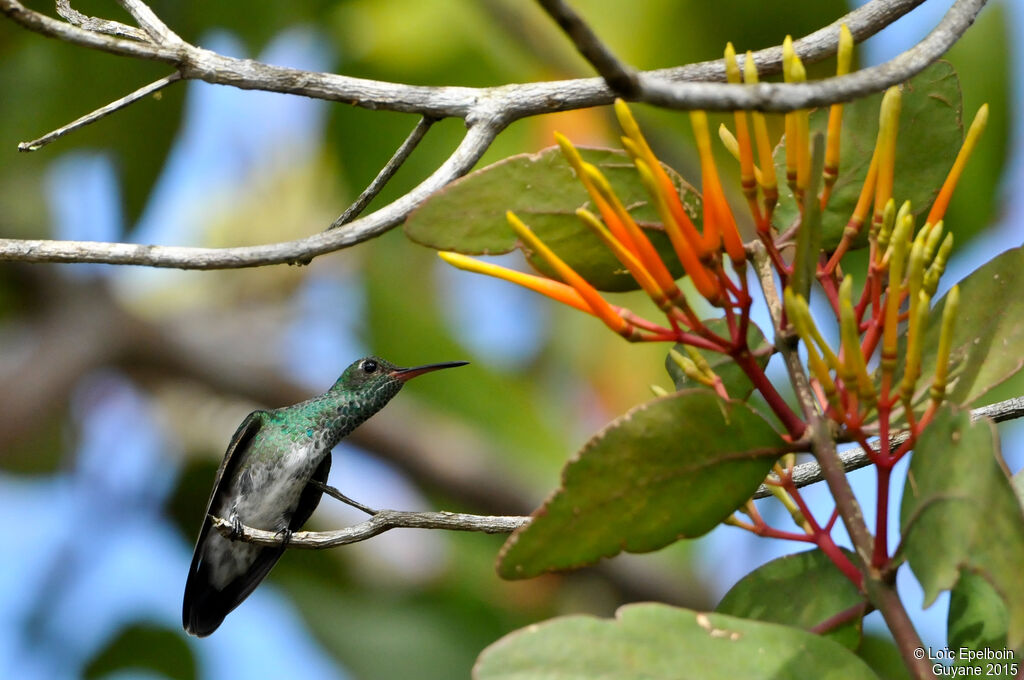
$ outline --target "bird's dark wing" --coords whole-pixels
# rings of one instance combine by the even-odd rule
[[[243,594],[243,588],[229,588],[219,592],[210,584],[208,570],[201,560],[204,545],[212,527],[209,513],[222,494],[227,492],[233,472],[253,438],[262,426],[266,411],[255,411],[250,413],[237,429],[233,436],[217,474],[204,516],[203,524],[196,543],[185,589],[183,603],[183,627],[191,634],[202,636],[212,633],[230,611],[247,596],[274,564],[282,551],[278,549],[264,549],[278,554],[265,565],[266,559],[257,559],[249,572],[258,567],[262,574],[247,572],[245,581],[254,576],[258,576]]]
[[[297,507],[288,526],[291,531],[297,531],[306,523],[320,502],[323,492],[321,488],[313,484],[307,484],[302,493]],[[326,485],[331,465],[331,454],[329,450],[324,458],[310,479]]]

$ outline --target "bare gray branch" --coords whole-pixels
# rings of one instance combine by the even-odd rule
[[[439,529],[488,533],[508,533],[528,523],[531,518],[518,516],[487,516],[446,512],[407,512],[391,510],[381,510],[366,521],[341,530],[319,532],[295,531],[287,541],[287,547],[318,550],[364,541],[391,529],[403,528]],[[243,526],[241,535],[233,536],[233,524],[219,517],[211,517],[213,526],[226,537],[264,546],[278,546],[284,542],[284,536],[280,533]]]
[[[35,151],[79,128],[86,126],[160,90],[181,79],[179,73],[173,73],[141,88],[82,117],[35,140],[28,142],[23,142],[18,145],[18,150],[24,152]]]
[[[145,32],[137,28],[116,21],[87,16],[71,7],[70,0],[56,0],[56,10],[59,15],[71,24],[89,31],[120,37],[124,37],[139,41],[148,41],[149,37]]]
[[[192,269],[240,268],[285,263],[307,263],[319,255],[345,248],[378,235],[402,222],[408,214],[432,193],[470,170],[495,138],[512,121],[532,115],[610,104],[616,95],[601,78],[508,85],[486,88],[412,86],[280,67],[249,60],[226,57],[182,41],[138,0],[120,0],[156,43],[126,40],[63,22],[26,8],[17,0],[0,0],[0,12],[23,27],[77,45],[121,55],[164,62],[175,68],[181,77],[237,87],[303,95],[365,107],[418,114],[433,119],[456,117],[464,119],[470,131],[449,159],[420,185],[392,203],[342,229],[335,229],[297,240],[257,246],[216,249],[114,243],[0,239],[0,261],[53,262],[92,262]],[[763,83],[753,87],[692,80],[725,80],[721,60],[637,74],[640,100],[669,107],[720,110],[751,108],[781,111],[846,100],[902,82],[939,57],[968,27],[986,0],[957,0],[940,24],[924,41],[886,64],[843,77],[802,84]],[[830,25],[794,43],[798,53],[809,63],[834,54],[838,40],[838,23],[846,23],[858,41],[868,37],[918,5],[923,0],[873,0]],[[778,47],[757,52],[754,60],[765,74],[777,71],[782,55]]]
[[[384,187],[414,150],[435,121],[430,118],[425,117],[420,119],[416,126],[385,166],[368,186],[360,195],[327,229],[334,229],[350,222],[355,219]]]
[[[637,96],[639,89],[636,71],[631,67],[621,62],[572,8],[562,0],[538,0],[539,3],[558,24],[574,44],[577,50],[595,69],[602,77],[611,90],[629,99]]]

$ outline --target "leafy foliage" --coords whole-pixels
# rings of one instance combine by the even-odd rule
[[[471,254],[500,254],[522,247],[504,218],[507,211],[514,211],[563,259],[599,289],[612,291],[635,290],[639,286],[607,248],[576,216],[575,211],[582,207],[594,209],[585,189],[556,146],[540,152],[510,157],[459,179],[435,194],[406,221],[406,234],[415,241],[433,248]],[[630,159],[624,152],[604,149],[579,149],[584,160],[597,166],[606,176],[629,211],[667,262],[675,262],[673,274],[677,277],[683,275],[668,238],[661,230],[659,217]],[[683,195],[684,205],[695,223],[700,224],[700,196],[677,173],[666,167],[675,185]],[[553,273],[544,261],[525,252],[532,265],[550,277]]]
[[[499,559],[499,572],[506,578],[527,578],[547,571],[578,567],[621,552],[644,552],[657,549],[681,538],[698,536],[711,530],[753,494],[780,453],[784,442],[762,417],[740,402],[726,402],[706,390],[687,390],[639,406],[612,423],[588,442],[564,470],[562,486],[535,514],[533,522],[511,535]]]
[[[620,608],[614,621],[578,616],[556,619],[516,632],[493,644],[482,653],[473,673],[476,680],[516,680],[540,677],[561,680],[601,677],[666,679],[697,676],[708,680],[741,678],[774,680],[815,678],[870,679],[876,677],[865,663],[834,641],[794,628],[718,614],[707,614],[656,604],[639,604]]]
[[[750,572],[726,594],[716,608],[717,612],[739,617],[774,622],[809,629],[865,601],[858,589],[835,565],[826,554],[819,550],[811,550],[778,558]],[[858,616],[827,632],[826,636],[850,649],[857,649],[860,643],[862,617]]]
[[[989,390],[1017,373],[1024,365],[1024,304],[1019,293],[1024,283],[1024,246],[1004,252],[960,281],[960,310],[956,320],[952,344],[949,398],[953,403],[975,405],[987,403],[985,396]],[[932,310],[922,352],[922,375],[927,378],[934,373],[940,332],[941,313],[945,297]]]
[[[904,86],[896,153],[896,168],[893,195],[898,205],[907,200],[911,201],[914,215],[922,216],[929,209],[956,155],[963,132],[961,94],[959,80],[953,67],[945,62],[937,62],[923,71]],[[839,174],[827,207],[822,214],[822,246],[827,249],[835,248],[854,209],[869,166],[878,131],[879,105],[883,96],[879,93],[844,105]],[[780,186],[780,200],[774,216],[774,223],[783,229],[790,226],[799,213],[790,189],[782,182]],[[810,117],[811,134],[825,130],[829,113],[827,107],[812,113]],[[780,144],[775,153],[778,177],[785,178],[784,144]],[[869,224],[864,224],[858,244],[865,245]],[[936,144],[935,139],[941,139],[944,143]]]
[[[1012,648],[1024,644],[1024,591],[1020,587],[1019,569],[1024,560],[1024,514],[1002,466],[993,424],[985,419],[972,424],[969,412],[946,406],[941,409],[919,440],[910,468],[902,502],[901,515],[905,557],[924,589],[926,605],[934,601],[940,591],[953,588],[965,570],[973,571],[991,584],[1005,603],[1008,617],[1007,640]]]

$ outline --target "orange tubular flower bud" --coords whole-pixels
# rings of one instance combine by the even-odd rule
[[[664,195],[660,190],[647,164],[641,160],[636,160],[636,166],[639,174],[652,197],[680,263],[693,282],[699,293],[714,304],[721,300],[721,291],[716,279],[712,277],[700,260],[698,254],[692,247],[675,220],[675,216],[666,203]]]
[[[875,193],[875,213],[874,218],[876,222],[880,221],[885,206],[892,196],[895,166],[895,155],[899,116],[901,108],[901,94],[898,86],[892,86],[884,94],[881,106],[879,122],[879,129],[876,145],[877,161],[877,181]]]
[[[762,179],[761,183],[769,213],[777,200],[778,195],[772,148],[764,114],[754,111],[751,114],[754,126],[754,130]],[[744,67],[744,83],[749,84],[756,84],[758,80],[757,68],[751,51],[747,51]]]
[[[746,111],[739,110],[734,112],[740,169],[741,183],[744,193],[750,202],[756,197],[756,185],[754,169],[752,145]],[[742,79],[734,48],[731,42],[726,47],[725,56],[727,79],[729,83],[740,83]]]
[[[577,290],[566,284],[544,277],[528,274],[465,256],[456,252],[438,251],[439,257],[458,269],[486,275],[511,282],[539,293],[557,301],[589,314],[593,314],[591,307],[587,304]]]
[[[969,158],[987,124],[989,109],[987,103],[980,107],[965,137],[964,142],[930,211],[926,221],[927,224],[934,224],[943,218],[956,185]]]
[[[826,204],[832,187],[838,176],[840,153],[840,144],[843,108],[843,104],[837,103],[830,106],[824,172],[825,190],[824,188],[822,205]],[[852,60],[853,38],[846,24],[841,24],[840,29],[839,43],[837,53],[837,76],[842,76],[849,73]]]
[[[655,280],[639,259],[635,256],[617,240],[597,217],[585,209],[581,208],[575,212],[581,221],[590,228],[613,253],[619,261],[623,264],[645,292],[649,295],[659,307],[664,309],[671,305],[668,294]],[[680,294],[673,284],[676,296]]]
[[[724,123],[719,125],[719,138],[723,145],[733,158],[740,162],[740,149],[738,140],[728,129]],[[751,168],[756,182],[755,188],[763,183],[762,176],[760,169],[756,165]]]
[[[797,155],[796,170],[797,174],[796,181],[798,196],[801,196],[808,186],[811,163],[809,123],[809,112],[804,109],[792,112],[795,122],[796,145]],[[794,55],[792,67],[792,82],[806,82],[806,70],[798,56]]]
[[[735,267],[742,266],[746,260],[746,254],[731,209],[726,201],[712,153],[711,142],[706,113],[702,111],[690,111],[690,117],[701,161],[704,206],[704,245],[707,250],[716,251],[722,242]]]
[[[596,316],[612,330],[630,340],[635,340],[640,338],[637,329],[618,314],[593,286],[562,260],[549,248],[512,212],[507,212],[506,216],[510,225],[523,242],[542,257],[557,273],[563,281],[574,288],[588,305],[592,314]]]
[[[615,111],[621,127],[631,141],[630,145],[623,145],[634,159],[634,163],[641,161],[645,163],[651,176],[655,181],[647,188],[653,195],[655,191],[659,194],[673,217],[675,223],[692,250],[696,252],[698,257],[703,257],[705,253],[702,244],[700,235],[687,214],[676,188],[648,144],[626,103],[618,98],[615,103]]]
[[[562,151],[563,155],[574,170],[577,176],[597,205],[614,236],[627,248],[636,255],[639,251],[622,223],[615,217],[612,209],[602,197],[593,181],[594,174],[601,175],[595,166],[584,161],[576,148],[566,137],[556,132],[554,136]]]
[[[785,133],[786,177],[787,183],[794,192],[796,191],[797,163],[798,155],[797,141],[798,137],[795,112],[787,112],[784,117]],[[784,82],[793,82],[793,64],[795,57],[791,36],[787,35],[783,43],[783,70]]]
[[[678,297],[679,293],[672,277],[657,251],[623,205],[606,179],[594,165],[586,164],[584,169],[597,193],[603,200],[598,202],[598,206],[610,231],[612,222],[617,221],[633,246],[633,252],[645,270],[649,272],[661,290],[671,298]]]

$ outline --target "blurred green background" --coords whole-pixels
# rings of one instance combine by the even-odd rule
[[[347,251],[319,257],[309,266],[214,272],[153,271],[99,266],[0,264],[0,515],[9,519],[0,579],[0,674],[4,677],[277,677],[466,678],[480,649],[512,630],[563,613],[611,614],[622,603],[652,599],[706,610],[747,570],[793,547],[757,541],[730,529],[650,555],[624,556],[576,573],[511,583],[498,580],[492,565],[502,537],[405,530],[328,552],[290,551],[260,589],[208,640],[187,639],[179,624],[180,599],[193,543],[217,465],[234,428],[252,408],[290,404],[328,388],[342,368],[362,353],[375,353],[403,365],[467,358],[472,366],[412,383],[395,402],[335,451],[331,483],[370,506],[527,514],[556,486],[562,463],[602,424],[650,397],[649,384],[671,385],[662,365],[666,346],[628,346],[595,321],[504,285],[441,267],[434,252],[407,241],[399,229]],[[15,147],[168,73],[166,67],[72,47],[0,22],[0,237],[69,238],[221,246],[297,239],[325,228],[369,182],[417,122],[410,116],[197,83],[179,84],[32,154],[18,154]],[[586,65],[535,4],[508,0],[151,3],[158,15],[186,40],[227,54],[354,76],[418,84],[481,86],[591,75]],[[966,116],[988,100],[992,121],[946,216],[965,258],[953,262],[949,284],[1007,246],[1019,245],[1021,163],[1007,164],[1022,132],[1010,128],[1021,99],[1022,9],[994,0],[948,58],[962,74]],[[575,5],[620,56],[643,69],[717,58],[728,39],[745,51],[813,31],[849,10],[838,0],[645,1],[575,0]],[[519,121],[501,135],[481,164],[547,147],[558,129],[579,144],[616,145],[618,133],[609,110],[592,109]],[[382,206],[422,180],[451,152],[463,133],[462,121],[441,121],[370,209]],[[662,158],[698,184],[685,115],[638,106],[634,109]],[[910,46],[950,3],[932,1],[860,50],[861,63],[873,63]],[[312,529],[335,528],[359,517],[326,499],[311,521]],[[944,616],[934,608],[921,621],[927,643],[942,645]],[[80,12],[130,21],[113,2],[76,2]],[[894,655],[884,638],[865,644],[884,667]],[[634,294],[620,301],[641,312],[652,309]],[[973,242],[1000,215],[1003,224]],[[810,71],[825,76],[828,61]]]

